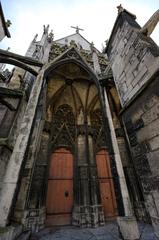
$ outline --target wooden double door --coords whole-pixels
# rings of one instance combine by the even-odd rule
[[[59,225],[67,225],[71,224],[72,211],[73,205],[73,157],[72,153],[64,148],[60,148],[53,153],[51,157],[49,170],[48,183],[47,195],[46,210],[47,215],[46,218],[46,226]],[[100,150],[96,156],[96,160],[98,177],[101,199],[102,206],[104,211],[105,219],[109,219],[111,217],[115,217],[117,214],[117,207],[115,197],[114,187],[113,180],[111,172],[109,155],[106,150]]]
[[[73,156],[70,151],[64,148],[60,148],[53,153],[51,157],[49,172],[48,181],[47,197],[46,208],[46,224],[47,226],[56,225],[67,225],[71,224],[71,218],[73,203]]]
[[[101,198],[101,202],[103,207],[105,219],[107,220],[107,219],[117,216],[117,207],[115,195],[113,180],[111,172],[110,164],[110,160],[108,152],[105,150],[100,150],[96,156],[97,172]]]

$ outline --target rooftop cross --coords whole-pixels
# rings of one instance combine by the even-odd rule
[[[79,33],[79,30],[84,31],[84,29],[82,29],[77,26],[76,27],[72,26],[70,27],[76,29],[76,33]]]

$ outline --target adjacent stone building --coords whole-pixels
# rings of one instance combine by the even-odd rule
[[[159,147],[158,134],[159,118],[158,120],[159,100],[158,82],[159,64],[159,48],[153,40],[149,36],[159,20],[159,9],[142,28],[135,22],[136,16],[121,8],[119,10],[119,14],[117,18],[110,38],[106,50],[110,63],[111,68],[113,72],[114,81],[120,98],[121,106],[120,115],[131,154],[132,164],[135,170],[137,179],[138,179],[144,203],[153,225],[156,229],[159,233],[159,162],[158,153]]]
[[[148,222],[152,222],[155,230],[158,235],[159,222],[158,161],[158,124],[159,94],[157,81],[158,77],[158,62],[159,48],[148,35],[152,30],[156,23],[151,19],[151,31],[148,23],[142,30],[135,20],[135,16],[124,9],[120,6],[118,15],[111,35],[104,53],[98,50],[79,33],[79,27],[76,28],[76,33],[58,40],[54,40],[53,32],[49,32],[49,26],[44,26],[43,34],[39,42],[36,35],[29,47],[25,57],[5,51],[0,50],[0,59],[17,66],[9,80],[6,84],[0,87],[0,174],[0,222],[1,228],[16,222],[24,230],[36,231],[47,226],[72,224],[81,227],[92,227],[101,226],[107,221],[121,217],[127,221],[127,217]]]

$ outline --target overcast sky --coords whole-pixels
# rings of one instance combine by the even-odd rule
[[[76,31],[69,26],[78,26],[84,29],[81,33],[88,41],[93,42],[98,49],[101,50],[105,40],[109,38],[112,29],[117,15],[117,7],[120,3],[126,9],[136,15],[138,22],[142,27],[149,18],[159,7],[159,0],[1,0],[5,18],[11,20],[12,24],[9,30],[11,34],[11,39],[4,38],[0,44],[0,47],[4,49],[11,48],[10,51],[24,55],[29,45],[37,32],[40,39],[43,29],[43,25],[50,24],[50,30],[53,29],[55,40],[74,33]],[[159,27],[158,25],[152,36],[159,45]]]

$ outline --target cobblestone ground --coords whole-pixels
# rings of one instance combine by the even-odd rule
[[[89,228],[83,229],[70,226],[70,227],[50,228],[45,229],[40,232],[33,235],[31,239],[32,240],[38,240],[36,239],[43,240],[116,240],[121,239],[119,236],[118,228],[116,224],[117,223],[107,223],[105,226],[97,228]],[[143,240],[157,240],[154,233],[151,225],[141,223],[139,224],[140,234],[140,239]]]

